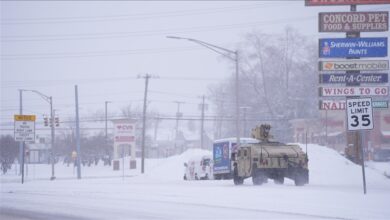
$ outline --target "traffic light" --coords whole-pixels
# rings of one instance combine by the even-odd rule
[[[56,117],[55,120],[55,126],[58,127],[59,125],[59,117]]]
[[[48,118],[46,116],[44,119],[44,126],[47,127],[48,125]]]

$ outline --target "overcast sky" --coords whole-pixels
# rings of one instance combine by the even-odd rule
[[[344,34],[318,34],[318,11],[349,11],[349,6],[305,7],[303,1],[193,1],[118,1],[114,2],[108,1],[41,1],[21,2],[1,1],[1,129],[13,121],[13,115],[19,112],[19,89],[35,89],[48,96],[53,96],[54,106],[61,118],[74,117],[74,85],[79,85],[79,99],[82,118],[104,109],[104,101],[111,101],[109,108],[110,114],[118,114],[121,108],[131,103],[134,106],[142,106],[144,87],[144,79],[137,79],[138,74],[150,74],[156,77],[150,80],[149,109],[154,109],[168,115],[175,115],[177,105],[174,101],[185,101],[181,108],[184,115],[199,115],[198,105],[201,101],[200,96],[207,93],[208,87],[225,79],[233,74],[232,62],[212,51],[189,41],[166,39],[168,35],[194,38],[234,50],[244,41],[246,34],[255,30],[261,30],[267,33],[280,33],[288,26],[296,28],[303,34],[311,37],[315,40],[321,37],[344,37]],[[23,92],[24,114],[49,115],[49,105],[35,93]],[[358,6],[358,11],[369,10],[382,10],[389,11],[389,5],[372,5],[370,6]],[[384,32],[380,35],[388,38],[389,32]]]

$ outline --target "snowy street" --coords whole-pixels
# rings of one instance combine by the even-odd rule
[[[232,180],[186,181],[182,180],[183,162],[193,155],[205,152],[200,150],[190,150],[181,155],[163,159],[147,160],[146,174],[142,175],[138,173],[127,173],[123,180],[121,176],[121,171],[116,171],[117,176],[108,177],[108,173],[116,173],[113,171],[101,171],[101,178],[96,177],[97,173],[92,176],[78,180],[74,177],[59,177],[55,181],[39,178],[27,180],[23,185],[13,176],[2,176],[1,197],[2,219],[13,219],[5,217],[11,212],[17,213],[21,210],[28,213],[29,219],[44,219],[41,215],[48,214],[47,219],[73,219],[261,219],[388,219],[390,215],[388,204],[390,196],[390,180],[377,170],[370,168],[366,168],[367,180],[367,195],[363,194],[361,174],[361,167],[353,164],[331,149],[316,145],[309,145],[309,151],[310,184],[299,188],[287,178],[284,185],[275,185],[272,180],[261,186],[253,186],[251,179],[246,179],[243,186],[235,186]],[[58,169],[62,166],[57,164]]]
[[[327,0],[139,1],[0,0],[0,220],[258,220],[279,219],[380,220],[390,220],[390,65],[389,28],[390,0]]]

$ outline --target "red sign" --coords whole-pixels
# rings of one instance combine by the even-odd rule
[[[305,0],[305,5],[308,6],[320,6],[339,5],[351,5],[370,4],[390,4],[390,0]]]
[[[319,107],[320,110],[345,110],[346,106],[346,104],[345,100],[320,100]]]
[[[131,144],[135,142],[135,124],[130,122],[116,122],[114,126],[114,142],[117,143],[126,143]]]

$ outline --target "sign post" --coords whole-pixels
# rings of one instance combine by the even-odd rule
[[[359,98],[355,99],[346,99],[347,107],[347,126],[349,131],[369,130],[373,129],[374,123],[372,112],[372,98]],[[359,142],[360,148],[361,160],[363,179],[364,194],[366,194],[366,180],[365,176],[364,157],[364,153],[362,139],[362,134],[360,134]]]
[[[22,144],[22,160],[21,165],[22,181],[22,185],[24,182],[24,174],[25,146],[25,142],[34,142],[35,140],[35,124],[36,116],[34,115],[14,115],[14,137],[15,141],[23,143]]]

